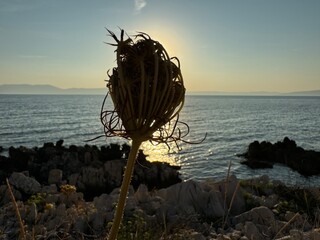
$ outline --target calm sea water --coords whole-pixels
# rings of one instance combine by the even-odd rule
[[[207,178],[221,179],[226,176],[229,164],[231,160],[231,172],[239,178],[249,178],[266,174],[272,179],[277,179],[293,185],[320,185],[320,177],[305,178],[283,166],[277,165],[273,169],[259,170],[252,170],[240,164],[240,159],[235,156],[245,151],[249,143],[255,140],[261,141],[265,140],[273,142],[280,141],[286,136],[296,141],[298,145],[306,149],[320,150],[320,97],[302,97],[226,96],[194,96],[188,95],[180,119],[189,124],[191,132],[187,139],[192,141],[202,139],[207,132],[207,138],[203,143],[195,145],[181,144],[183,151],[168,153],[166,146],[154,146],[144,143],[143,148],[149,156],[149,160],[159,160],[181,165],[181,171],[183,179],[195,179],[199,180]],[[21,145],[29,147],[42,146],[44,142],[55,142],[60,139],[64,139],[64,145],[84,145],[87,140],[103,134],[102,126],[99,119],[100,109],[104,96],[95,95],[91,96],[85,95],[80,96],[70,95],[59,96],[55,95],[0,95],[0,145],[6,149],[11,146],[17,147]],[[117,138],[101,138],[88,144],[101,145],[112,142],[126,142]]]

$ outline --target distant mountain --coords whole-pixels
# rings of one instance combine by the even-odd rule
[[[92,95],[99,94],[105,94],[107,90],[102,88],[101,89],[97,88],[74,88],[64,89],[60,88],[50,85],[40,85],[18,84],[6,84],[4,85],[0,85],[0,94],[31,94],[58,95],[71,94],[76,95],[87,94]]]
[[[315,90],[311,91],[307,91],[293,92],[287,94],[287,95],[302,96],[320,96],[320,90]]]
[[[220,91],[196,92],[191,92],[188,94],[193,95],[218,95],[237,96],[320,96],[320,90],[315,90],[314,91],[310,91],[290,92],[288,93],[276,92],[258,91],[254,92],[224,92]]]
[[[262,91],[252,92],[232,92],[214,91],[204,91],[202,92],[188,92],[189,95],[221,95],[226,96],[224,95],[231,96],[273,96],[284,95],[278,92],[266,92]]]
[[[0,94],[39,94],[50,95],[48,94],[57,95],[102,95],[106,94],[107,90],[106,88],[72,88],[64,89],[60,88],[50,85],[41,85],[19,84],[5,84],[0,86]],[[312,91],[305,91],[285,93],[275,92],[225,92],[213,91],[215,92],[187,92],[188,95],[230,95],[253,96],[320,96],[320,90],[314,90]]]

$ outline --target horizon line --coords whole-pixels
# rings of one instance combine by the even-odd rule
[[[255,94],[260,95],[279,95],[283,94],[287,95],[294,94],[302,94],[315,93],[320,96],[320,89],[313,89],[311,90],[300,90],[281,92],[283,91],[264,91],[260,90],[254,91],[225,91],[221,90],[203,91],[190,91],[186,90],[186,95],[238,95],[236,94],[243,95],[251,95]],[[40,88],[47,87],[47,91],[52,91],[51,93],[42,93],[46,95],[49,94],[58,94],[53,91],[59,91],[65,92],[69,95],[68,91],[102,91],[106,89],[106,87],[102,88],[87,88],[83,87],[83,88],[79,87],[63,88],[59,87],[49,84],[0,84],[0,87],[8,87],[10,88],[27,86],[33,88],[42,87]],[[0,91],[0,94],[36,94],[41,94],[41,92],[38,93],[39,89],[34,89],[37,93],[31,92],[26,89],[1,89],[5,91]],[[13,93],[17,91],[19,93]],[[22,91],[25,90],[25,93]]]

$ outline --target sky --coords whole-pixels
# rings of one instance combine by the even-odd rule
[[[145,32],[164,45],[170,56],[179,58],[186,89],[190,92],[209,91],[242,92],[262,91],[283,92],[316,90],[320,89],[320,0],[144,0],[0,0],[0,84],[48,84],[63,88],[104,88],[108,70],[116,66],[114,48],[105,42],[114,42],[107,33],[106,27],[119,35],[119,28],[125,30],[130,36],[139,31]]]

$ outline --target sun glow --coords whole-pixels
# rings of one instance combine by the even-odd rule
[[[184,52],[184,46],[185,42],[181,36],[181,30],[177,31],[173,31],[172,28],[163,27],[159,24],[153,22],[153,26],[148,26],[148,25],[145,27],[140,31],[148,33],[153,39],[161,43],[163,46],[167,51],[170,57],[177,57],[180,59]],[[153,27],[156,26],[158,27]]]

